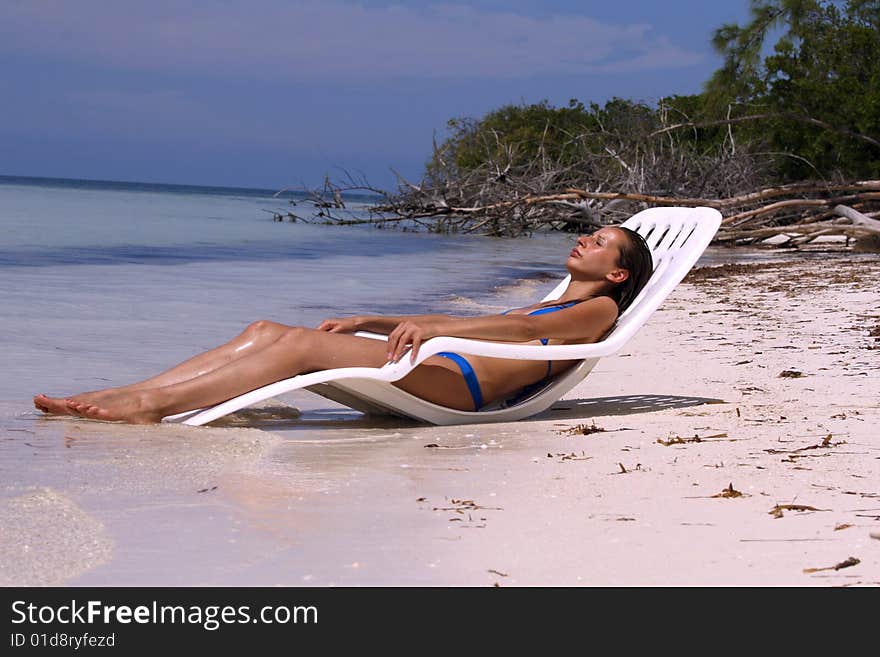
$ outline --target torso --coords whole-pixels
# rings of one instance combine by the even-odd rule
[[[488,401],[505,398],[517,393],[527,386],[543,379],[548,373],[547,361],[494,358],[467,354],[465,356],[473,368],[481,387],[484,399]],[[517,315],[527,315],[537,310],[562,305],[558,302],[536,304],[528,307],[511,310],[504,314]],[[579,340],[564,340],[550,339],[546,345],[578,344],[594,342],[603,336],[588,336]],[[570,368],[579,361],[572,360],[568,361],[551,361],[551,377]],[[435,364],[455,367],[452,363],[441,357],[431,357],[444,362]],[[541,341],[536,340],[517,344],[542,345]]]

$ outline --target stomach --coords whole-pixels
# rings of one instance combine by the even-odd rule
[[[485,404],[509,397],[519,392],[527,386],[538,382],[548,376],[548,361],[550,364],[550,376],[554,376],[568,370],[578,362],[577,360],[559,361],[507,359],[479,356],[465,355],[473,368],[482,389]],[[540,345],[540,341],[526,343]]]

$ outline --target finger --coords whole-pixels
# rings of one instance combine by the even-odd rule
[[[396,362],[398,359],[398,352],[401,344],[404,338],[400,335],[396,335],[394,341],[394,342],[389,351],[389,358],[392,362]]]
[[[403,323],[398,325],[394,351],[393,350],[394,361],[397,362],[405,351],[410,340],[410,336],[411,328],[408,323]]]
[[[422,340],[421,336],[417,334],[413,336],[412,343],[411,359],[411,364],[415,363]]]
[[[395,329],[388,335],[387,346],[387,361],[392,362],[397,342],[397,329]]]
[[[394,361],[397,362],[401,359],[405,352],[407,347],[411,340],[409,330],[403,332],[398,341],[396,345]]]
[[[400,358],[403,358],[407,351],[413,346],[415,342],[418,338],[419,333],[417,329],[412,328],[407,332],[406,340],[402,347],[400,351]]]

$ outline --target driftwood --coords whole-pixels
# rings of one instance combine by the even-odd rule
[[[273,211],[276,220],[319,222],[340,225],[370,224],[378,227],[396,225],[438,232],[436,218],[443,218],[442,230],[468,233],[511,234],[508,224],[528,218],[530,230],[543,226],[549,229],[589,229],[612,223],[606,216],[614,208],[624,204],[628,214],[645,207],[658,206],[715,207],[725,216],[714,243],[726,245],[755,245],[803,247],[822,237],[837,236],[846,246],[867,238],[880,242],[880,182],[873,180],[831,184],[801,183],[766,188],[725,198],[698,198],[566,188],[555,194],[515,194],[510,198],[481,205],[457,206],[438,198],[429,203],[403,205],[386,193],[361,183],[335,188],[328,182],[322,192],[312,192],[308,200],[315,206],[310,217]],[[379,194],[382,201],[354,209],[346,207],[342,195],[353,192]],[[406,182],[412,193],[425,194],[420,186]]]
[[[794,207],[805,208],[825,208],[845,202],[875,200],[880,199],[880,192],[868,192],[861,194],[857,194],[825,199],[792,199],[780,201],[762,207],[728,216],[723,220],[723,224],[735,227],[740,226],[757,216],[765,214],[772,214],[782,209]]]
[[[854,225],[867,227],[873,231],[880,233],[880,221],[874,219],[850,207],[839,205],[834,208],[835,213],[843,217],[850,219]]]
[[[876,251],[880,246],[880,222],[872,217],[880,215],[880,181],[860,181],[847,184],[809,189],[801,184],[798,198],[790,198],[729,214],[724,218],[715,242],[721,244],[766,244],[797,248],[815,243],[818,238],[836,237],[845,246],[854,245],[862,250]],[[834,192],[860,190],[849,194],[834,196]],[[806,198],[809,193],[820,198]]]

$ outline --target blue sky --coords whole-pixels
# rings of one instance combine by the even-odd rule
[[[279,188],[319,184],[326,172],[337,177],[343,169],[364,173],[375,186],[392,186],[391,168],[418,180],[435,132],[442,139],[448,118],[480,115],[503,104],[547,101],[562,106],[571,98],[601,103],[614,96],[651,102],[664,95],[697,93],[719,62],[709,43],[713,30],[726,22],[745,22],[748,0],[606,0],[601,2],[562,0],[393,1],[169,0],[0,0],[0,174]]]

